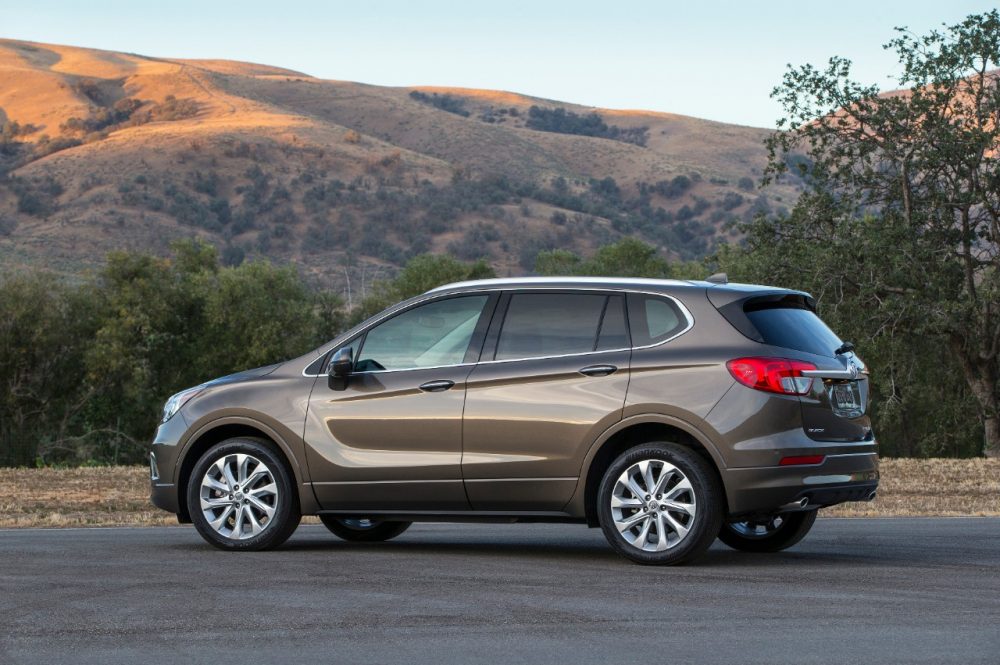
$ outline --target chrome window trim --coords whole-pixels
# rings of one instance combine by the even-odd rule
[[[411,371],[425,369],[441,369],[480,365],[588,356],[592,355],[654,348],[665,344],[685,334],[693,328],[695,319],[683,302],[671,295],[659,292],[615,287],[594,288],[567,286],[555,286],[547,283],[527,286],[523,290],[560,290],[611,293],[634,293],[669,299],[678,307],[687,322],[686,327],[669,337],[653,344],[568,354],[497,360],[482,360],[476,363],[463,363],[430,367],[401,368],[389,370],[372,370],[356,374],[369,374]],[[426,293],[404,310],[398,311],[389,310],[354,336],[347,339],[344,343],[349,342],[381,323],[385,319],[434,299],[440,295],[439,291],[446,287],[439,287]],[[458,292],[455,296],[485,292],[496,292],[521,290],[516,284],[508,288],[488,287]],[[301,371],[304,377],[314,378],[328,376],[328,372],[319,374],[305,374],[305,368]],[[318,355],[325,355],[335,347],[331,346]],[[663,283],[667,280],[647,280],[647,282]],[[684,281],[676,284],[686,284]]]

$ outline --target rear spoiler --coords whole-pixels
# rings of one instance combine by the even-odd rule
[[[808,293],[781,289],[754,291],[743,291],[709,288],[706,293],[709,300],[730,324],[746,337],[754,341],[763,343],[764,339],[746,315],[746,311],[774,308],[791,308],[806,309],[815,313],[817,301]]]

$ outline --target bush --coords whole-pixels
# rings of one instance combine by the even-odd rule
[[[685,175],[679,175],[670,180],[663,180],[659,181],[653,186],[653,190],[657,193],[669,199],[678,198],[690,190],[693,185],[692,179]]]
[[[65,191],[62,185],[49,175],[41,178],[12,178],[10,182],[14,193],[17,199],[17,209],[19,213],[40,217],[47,217],[53,213],[56,207],[57,198]]]
[[[745,200],[742,195],[732,192],[727,192],[723,198],[720,204],[723,210],[729,211],[742,205]]]
[[[410,92],[409,96],[413,99],[422,103],[428,104],[444,111],[465,117],[469,117],[470,113],[466,108],[466,103],[464,99],[450,94],[444,94],[432,93],[429,95],[420,91],[415,90]]]
[[[582,115],[559,108],[545,108],[534,105],[529,108],[526,127],[541,131],[605,138],[644,146],[648,138],[648,127],[624,128],[607,124],[596,112]]]

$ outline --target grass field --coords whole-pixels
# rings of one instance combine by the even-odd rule
[[[149,503],[148,470],[144,467],[95,467],[68,469],[0,469],[0,527],[49,527],[177,524],[174,516],[156,509]],[[870,503],[849,503],[823,511],[820,515],[848,517],[909,516],[1000,516],[1000,460],[908,459],[884,459],[881,466],[882,476],[878,498]]]

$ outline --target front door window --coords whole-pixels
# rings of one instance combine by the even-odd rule
[[[487,294],[443,299],[409,309],[374,327],[366,335],[354,366],[357,372],[427,368],[460,364],[464,362],[474,333],[488,298]]]

